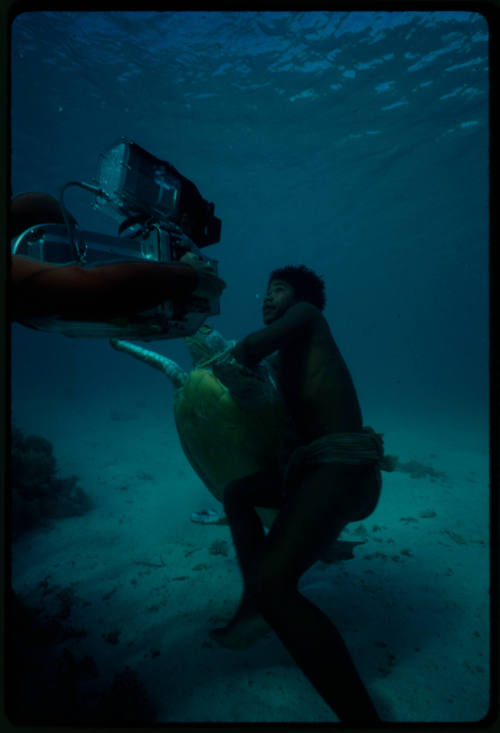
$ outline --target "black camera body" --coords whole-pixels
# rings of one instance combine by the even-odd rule
[[[214,204],[208,202],[202,197],[194,183],[185,177],[172,165],[155,157],[130,140],[123,138],[102,155],[99,181],[101,190],[107,196],[97,198],[96,205],[110,211],[115,217],[129,219],[152,218],[165,225],[174,222],[200,248],[216,243],[221,239],[221,220],[214,216]]]

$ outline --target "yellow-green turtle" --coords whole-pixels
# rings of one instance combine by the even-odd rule
[[[127,353],[161,371],[169,378],[176,388],[174,410],[176,425],[183,450],[192,467],[216,499],[222,501],[225,486],[231,481],[258,471],[275,468],[287,426],[286,413],[268,366],[263,362],[255,372],[244,368],[231,358],[230,351],[235,342],[225,340],[221,333],[204,324],[194,335],[185,339],[193,364],[193,370],[188,373],[171,359],[126,341],[111,339],[113,348]],[[258,509],[265,526],[270,526],[276,515],[276,510]],[[225,385],[214,373],[211,366],[216,363],[223,366]]]
[[[278,468],[278,461],[289,427],[285,409],[273,378],[271,367],[265,359],[254,372],[246,369],[233,360],[230,353],[236,341],[228,341],[218,332],[204,323],[194,335],[185,339],[193,364],[193,370],[188,373],[173,360],[126,341],[113,339],[109,342],[116,349],[129,354],[164,373],[175,386],[174,414],[181,444],[188,461],[215,498],[222,502],[225,486],[231,481],[257,471]],[[361,542],[342,541],[337,539],[319,558],[328,563],[353,558],[353,548]],[[265,526],[271,527],[278,510],[258,508],[258,512]],[[197,521],[220,520],[220,515],[206,510],[199,513]],[[218,378],[214,373],[212,367],[216,367]]]

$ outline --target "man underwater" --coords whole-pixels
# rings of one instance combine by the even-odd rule
[[[232,353],[238,362],[250,368],[277,350],[272,360],[279,389],[284,399],[295,433],[295,449],[282,456],[283,471],[257,473],[231,482],[225,489],[224,506],[244,581],[244,591],[240,605],[234,617],[226,627],[213,630],[210,636],[222,645],[234,649],[245,649],[272,628],[306,676],[341,721],[366,723],[380,720],[340,634],[328,617],[298,591],[298,580],[319,558],[321,554],[339,535],[347,523],[367,518],[377,506],[381,488],[380,469],[392,470],[390,458],[384,456],[382,438],[369,428],[363,428],[361,410],[351,376],[322,313],[325,305],[324,282],[306,266],[288,266],[271,273],[263,308],[264,328],[251,334],[236,344]],[[279,508],[279,514],[266,536],[255,506]]]

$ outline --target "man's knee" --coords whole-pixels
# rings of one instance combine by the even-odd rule
[[[228,483],[224,489],[223,502],[225,511],[228,516],[243,509],[252,508],[259,505],[259,497],[263,489],[267,488],[269,481],[267,474],[263,473],[255,473],[234,480]]]

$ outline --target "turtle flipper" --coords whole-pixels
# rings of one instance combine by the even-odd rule
[[[116,350],[125,352],[132,356],[161,371],[170,379],[176,388],[180,388],[184,383],[187,376],[184,370],[174,361],[155,352],[148,350],[124,340],[114,338],[110,340],[110,345]]]

